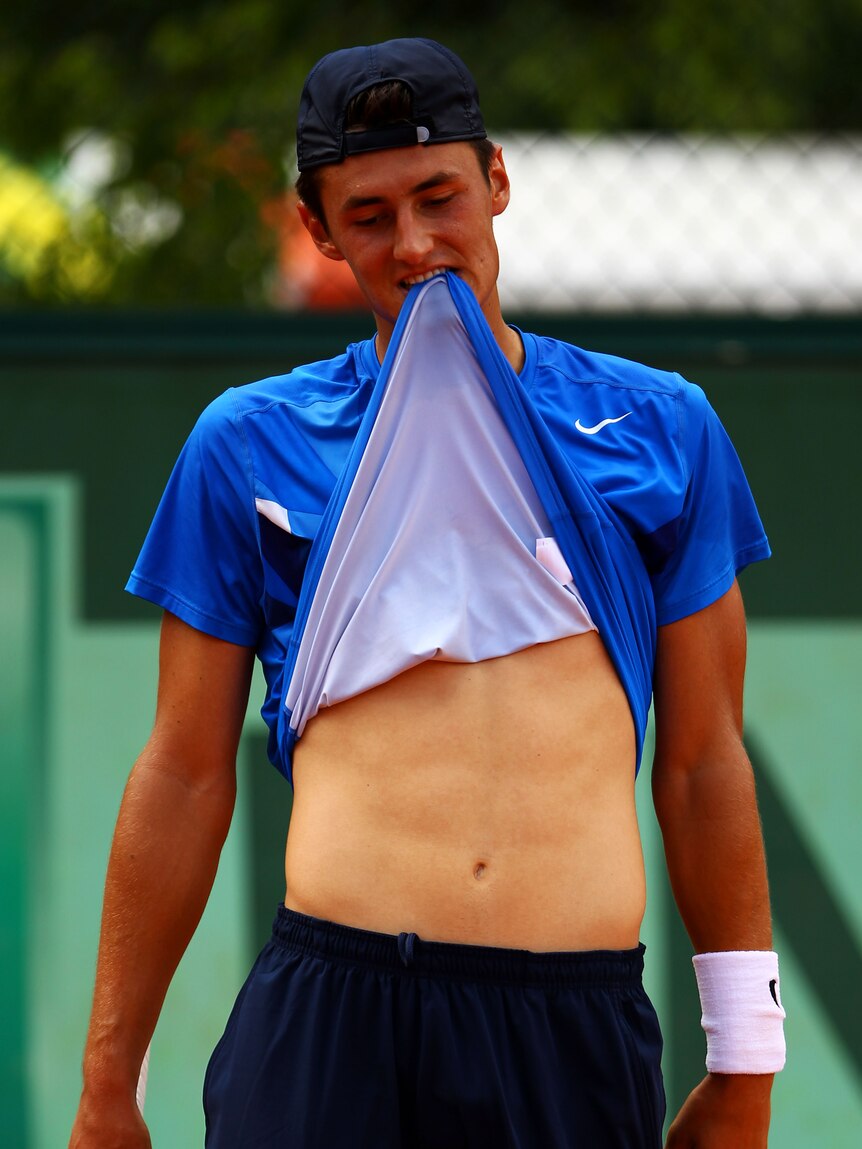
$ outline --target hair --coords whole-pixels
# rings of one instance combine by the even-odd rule
[[[345,132],[374,130],[411,120],[413,110],[413,96],[407,84],[400,80],[389,80],[374,85],[359,93],[350,100],[345,111]],[[326,226],[321,200],[319,176],[320,168],[313,168],[300,173],[295,185],[298,196],[315,216]],[[490,169],[496,150],[495,145],[487,138],[467,141],[476,153],[480,168],[486,180],[490,183]]]

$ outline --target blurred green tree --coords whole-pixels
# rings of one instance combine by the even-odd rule
[[[297,3],[293,0],[85,0],[75,4],[33,0],[6,12],[0,32],[0,151],[8,161],[0,170],[0,305],[66,301],[150,305],[266,305],[279,241],[280,204],[293,175],[290,157],[296,104],[304,75],[318,56],[340,45],[418,34],[441,39],[463,55],[477,77],[490,130],[698,132],[846,132],[862,128],[862,94],[856,72],[862,53],[861,0],[639,0],[529,0],[419,3],[415,0]],[[41,184],[39,194],[22,200],[20,171],[24,164]],[[52,230],[33,226],[32,213],[46,210],[65,219]]]

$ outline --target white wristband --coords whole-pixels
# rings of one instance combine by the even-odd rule
[[[702,1008],[702,1024],[707,1040],[706,1068],[709,1072],[729,1074],[769,1074],[781,1070],[785,1065],[786,1051],[783,1024],[785,1013],[781,1003],[777,953],[767,951],[728,951],[694,955],[693,961]]]

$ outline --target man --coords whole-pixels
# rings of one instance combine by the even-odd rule
[[[515,331],[501,317],[492,220],[508,206],[509,183],[500,149],[487,142],[472,78],[454,54],[428,40],[405,40],[330,54],[308,75],[298,125],[300,217],[321,253],[349,265],[374,313],[377,336],[336,359],[223,395],[204,413],[178,464],[129,587],[164,607],[156,727],[128,782],[109,864],[96,991],[73,1148],[149,1145],[134,1086],[168,983],[204,908],[233,809],[236,755],[255,652],[265,665],[271,757],[296,786],[286,851],[286,899],[206,1073],[207,1145],[219,1147],[652,1147],[660,1144],[664,1108],[657,1023],[640,983],[644,877],[633,790],[651,692],[657,717],[653,787],[674,893],[694,946],[708,1040],[707,1075],[671,1126],[668,1147],[765,1147],[772,1073],[783,1064],[780,997],[753,780],[741,739],[745,624],[735,571],[769,551],[737,459],[701,392],[673,376]]]

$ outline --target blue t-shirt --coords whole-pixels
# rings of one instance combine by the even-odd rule
[[[651,694],[656,628],[698,611],[726,593],[740,569],[770,552],[745,476],[731,442],[701,390],[675,375],[524,332],[525,366],[518,377],[503,356],[467,286],[449,274],[445,282],[584,599],[619,674],[632,709],[640,755]],[[256,648],[268,684],[262,714],[270,730],[270,759],[289,778],[292,742],[283,708],[283,697],[322,560],[378,407],[417,288],[405,304],[382,368],[377,362],[373,339],[351,346],[339,357],[224,393],[204,411],[179,457],[127,588],[214,637]]]

